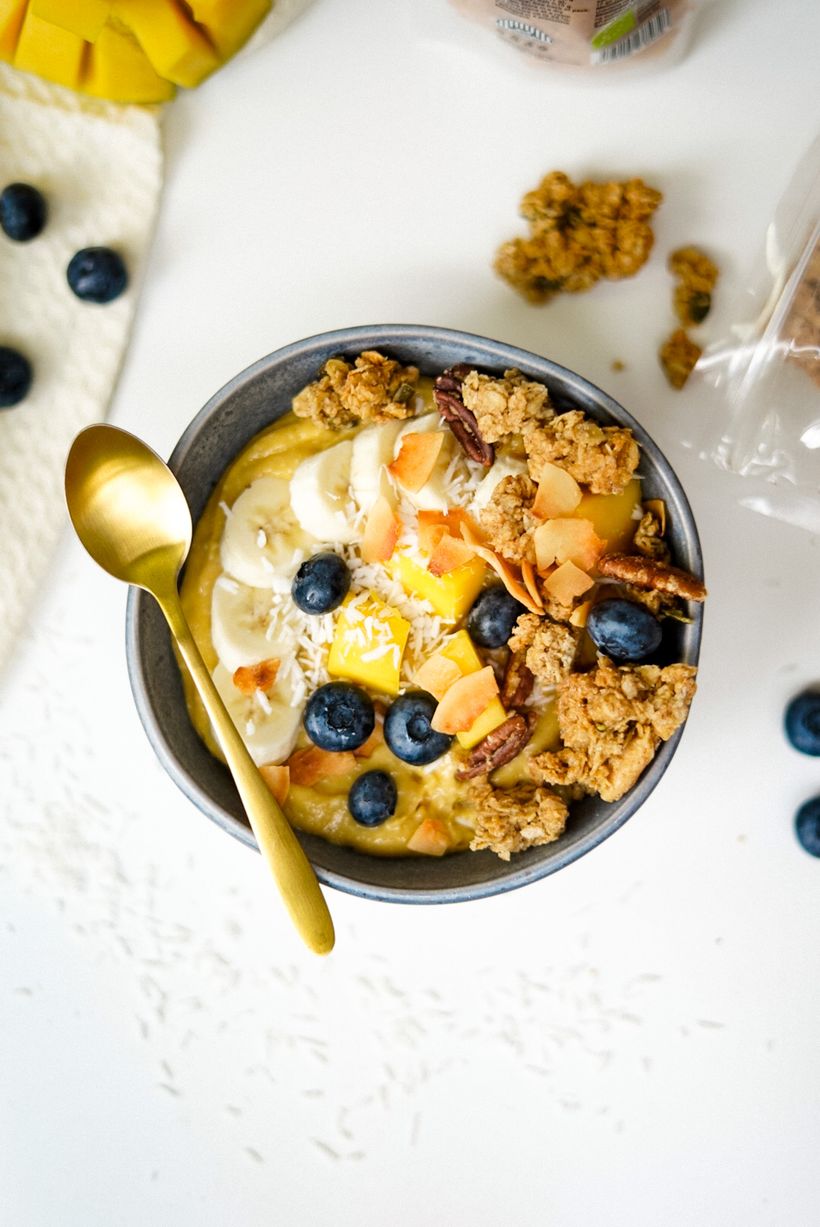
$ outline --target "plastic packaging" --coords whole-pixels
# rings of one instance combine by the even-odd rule
[[[682,56],[687,44],[696,0],[560,0],[449,0],[459,12],[483,25],[510,46],[539,62],[578,68],[603,68],[608,70],[638,63],[643,67],[666,65]]]
[[[736,320],[729,338],[706,351],[696,370],[720,392],[715,421],[703,442],[702,453],[726,470],[746,478],[739,499],[743,505],[820,533],[820,137],[805,153],[767,229],[765,248],[742,295],[730,316]]]

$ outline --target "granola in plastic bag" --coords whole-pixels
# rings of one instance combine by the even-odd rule
[[[820,532],[820,137],[805,153],[767,229],[764,251],[735,309],[730,337],[708,349],[696,369],[719,393],[717,417],[702,442],[702,453],[725,470],[745,478],[740,500],[745,507]]]
[[[685,51],[697,0],[538,0],[449,0],[458,11],[494,32],[502,41],[538,62],[581,68],[610,68],[638,63],[645,67],[678,59]]]

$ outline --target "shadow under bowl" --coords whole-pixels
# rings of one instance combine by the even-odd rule
[[[467,333],[435,327],[384,324],[327,332],[282,348],[243,371],[212,397],[183,433],[169,461],[185,493],[196,523],[224,470],[251,439],[289,409],[293,395],[314,378],[321,366],[332,355],[351,357],[375,348],[430,375],[463,361],[492,372],[517,367],[526,377],[546,384],[558,410],[576,408],[602,423],[631,427],[642,451],[640,467],[644,497],[665,499],[669,514],[669,540],[676,564],[701,576],[702,560],[697,531],[689,503],[669,463],[641,426],[612,398],[580,376],[548,360],[512,346]],[[525,851],[506,863],[490,852],[467,852],[444,857],[380,858],[300,833],[300,839],[322,883],[364,898],[405,903],[439,903],[471,900],[521,887],[565,867],[613,834],[643,804],[671,762],[682,733],[680,728],[660,749],[635,786],[616,803],[590,796],[573,805],[566,833],[557,842]],[[126,647],[129,676],[139,716],[161,764],[184,794],[209,818],[249,847],[257,847],[229,772],[203,745],[190,722],[168,630],[155,602],[145,592],[130,589],[126,620]],[[665,659],[697,664],[703,608],[695,605],[691,624],[672,623],[663,648]]]

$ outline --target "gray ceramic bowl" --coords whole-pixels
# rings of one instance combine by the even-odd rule
[[[511,346],[469,334],[436,327],[386,325],[333,331],[298,342],[265,357],[233,379],[208,402],[184,433],[168,462],[181,482],[196,521],[223,470],[253,436],[290,408],[291,396],[312,379],[327,357],[377,348],[432,375],[459,361],[500,372],[513,366],[547,386],[558,409],[579,408],[600,421],[630,426],[641,447],[645,496],[665,498],[669,509],[673,552],[678,565],[701,575],[702,561],[696,527],[684,492],[665,458],[640,425],[616,402],[589,382],[548,360]],[[526,885],[569,864],[611,835],[641,806],[668,767],[681,735],[681,729],[656,753],[655,759],[633,789],[618,802],[608,804],[590,797],[575,805],[566,834],[556,843],[529,850],[505,863],[490,852],[465,853],[439,859],[419,857],[391,859],[372,857],[307,835],[299,836],[322,882],[365,898],[410,903],[450,902],[473,899]],[[190,725],[166,626],[152,598],[132,588],[127,608],[127,655],[129,674],[138,712],[154,749],[171,778],[200,810],[238,840],[256,847],[229,773],[205,748]],[[692,624],[675,624],[668,657],[696,664],[701,632],[701,609],[696,607]]]

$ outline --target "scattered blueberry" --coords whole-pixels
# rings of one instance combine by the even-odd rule
[[[346,682],[336,681],[321,686],[311,696],[307,703],[304,716],[304,726],[311,740],[320,748],[331,751],[353,751],[365,742],[375,728],[375,713],[372,700],[363,688]]]
[[[797,695],[787,706],[784,721],[786,736],[794,748],[807,755],[820,756],[820,690],[806,690]]]
[[[815,797],[803,804],[797,812],[795,819],[795,829],[798,840],[806,852],[816,857],[820,857],[820,797]]]
[[[9,239],[20,242],[30,241],[42,232],[46,221],[47,211],[45,199],[35,187],[25,183],[11,183],[0,194],[0,226]]]
[[[303,612],[310,614],[322,614],[336,609],[347,595],[350,585],[350,572],[344,560],[337,554],[331,551],[323,551],[312,556],[299,567],[292,584],[292,596],[295,603]]]
[[[424,690],[403,694],[393,702],[386,714],[384,724],[384,734],[387,745],[396,757],[409,764],[420,765],[431,763],[447,752],[453,740],[452,736],[434,731],[431,727],[431,720],[437,706],[437,700]]]
[[[384,771],[374,770],[365,773],[358,777],[351,788],[348,797],[348,808],[355,821],[361,825],[368,827],[374,827],[383,823],[395,812],[397,801],[397,787],[391,775]]]
[[[72,257],[67,269],[68,284],[77,297],[84,301],[100,304],[105,304],[117,298],[126,288],[128,278],[124,262],[118,253],[107,247],[90,247],[79,251]]]
[[[608,598],[593,606],[588,615],[586,628],[596,648],[616,661],[641,661],[657,649],[662,640],[662,630],[658,619],[644,606],[622,598]]]
[[[29,391],[32,380],[32,371],[30,363],[20,352],[8,347],[0,346],[0,408],[7,408],[15,405],[22,401]]]
[[[472,606],[467,621],[467,628],[473,641],[482,647],[490,649],[505,646],[511,635],[518,617],[526,611],[525,607],[507,592],[506,588],[501,583],[490,585],[481,591]]]

